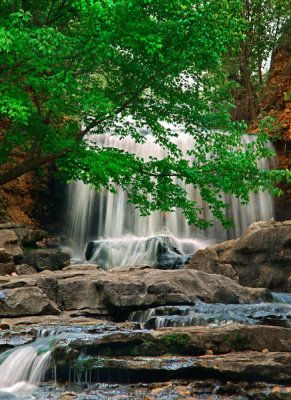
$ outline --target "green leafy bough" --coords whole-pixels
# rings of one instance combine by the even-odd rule
[[[285,178],[290,179],[290,171],[260,171],[257,165],[259,159],[273,154],[266,146],[267,136],[263,128],[257,138],[243,150],[240,139],[246,125],[230,121],[229,111],[232,109],[229,86],[221,61],[226,52],[236,48],[244,36],[246,25],[242,17],[240,0],[191,1],[187,0],[42,0],[4,0],[0,6],[0,113],[2,130],[0,134],[0,186],[33,169],[54,160],[64,181],[81,179],[99,191],[104,187],[114,191],[117,183],[128,193],[128,199],[145,215],[157,209],[169,211],[180,206],[189,222],[203,229],[214,222],[204,220],[201,208],[188,198],[179,181],[199,188],[203,200],[208,202],[213,215],[227,228],[233,223],[224,215],[228,205],[222,201],[221,192],[232,193],[244,203],[250,191],[269,190],[277,195],[280,191],[272,184]],[[110,131],[122,137],[129,135],[139,143],[146,139],[140,132],[141,127],[149,127],[157,143],[167,150],[167,157],[162,160],[152,158],[146,161],[136,155],[117,149],[87,144],[83,139],[85,135],[100,134]],[[183,155],[172,139],[176,134],[160,121],[179,126],[183,125],[196,142],[195,148],[188,150],[191,161]]]

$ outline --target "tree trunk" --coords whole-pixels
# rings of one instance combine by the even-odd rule
[[[254,98],[253,89],[251,81],[248,63],[248,59],[247,54],[246,47],[243,45],[241,53],[242,70],[243,72],[244,83],[247,95],[247,101],[250,114],[249,113],[250,117],[251,120],[255,120],[256,116],[256,113],[254,103]]]
[[[11,168],[7,171],[1,174],[0,175],[0,186],[1,186],[9,182],[30,171],[47,163],[48,162],[52,161],[61,156],[61,154],[47,154],[49,155],[45,155],[38,159],[29,158],[25,160],[21,163]]]
[[[261,86],[263,85],[262,72],[262,60],[261,55],[258,55],[258,71],[259,85]]]

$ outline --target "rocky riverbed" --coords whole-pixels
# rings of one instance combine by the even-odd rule
[[[106,271],[94,264],[69,265],[69,256],[55,248],[55,241],[49,240],[45,231],[12,224],[0,225],[0,270],[2,274],[0,292],[0,399],[81,399],[188,399],[287,399],[291,397],[290,379],[291,375],[291,296],[287,293],[273,293],[269,290],[282,281],[282,291],[289,292],[290,268],[290,241],[291,223],[254,223],[238,241],[214,246],[196,253],[186,269],[160,271],[145,265],[119,267]],[[244,279],[238,267],[239,261],[246,270],[261,263],[266,268],[260,267],[260,282],[267,283],[261,287],[242,286]],[[253,248],[254,237],[261,237],[261,247]],[[236,275],[222,273],[231,266]],[[263,253],[268,246],[274,250]],[[274,286],[276,270],[279,277]],[[264,276],[262,270],[268,274],[268,281]],[[258,286],[258,281],[254,281],[252,286]]]

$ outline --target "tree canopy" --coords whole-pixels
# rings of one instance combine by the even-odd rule
[[[140,208],[142,215],[158,209],[169,211],[180,206],[190,222],[203,229],[213,222],[203,220],[202,210],[188,198],[185,191],[174,178],[199,188],[203,199],[208,202],[214,216],[227,226],[232,223],[225,215],[226,206],[221,199],[220,192],[232,193],[244,202],[248,201],[248,192],[268,189],[277,192],[272,183],[289,175],[288,171],[260,171],[257,165],[258,160],[272,153],[266,146],[267,135],[263,132],[243,151],[240,139],[246,125],[230,121],[231,108],[230,85],[222,61],[225,54],[239,45],[245,34],[247,27],[241,12],[242,4],[241,0],[167,0],[3,0],[0,6],[0,119],[5,122],[5,129],[0,135],[0,185],[7,183],[22,174],[53,160],[57,163],[60,176],[65,180],[80,179],[99,190],[106,187],[114,191],[114,184],[121,185],[127,192],[130,201]],[[136,155],[116,149],[95,145],[90,147],[84,138],[91,134],[102,134],[109,131],[122,137],[129,135],[136,141],[143,142],[145,137],[138,128],[149,127],[157,143],[167,149],[168,156],[162,160],[152,158],[146,161]],[[190,161],[181,152],[172,139],[176,134],[165,126],[164,122],[183,126],[196,142],[195,148],[189,149]]]
[[[230,79],[236,82],[236,87],[232,89],[235,103],[238,107],[232,111],[233,117],[239,120],[244,120],[248,122],[254,121],[257,116],[260,93],[263,87],[266,76],[266,65],[270,62],[279,39],[284,32],[290,29],[290,2],[287,0],[243,0],[241,9],[240,10],[242,19],[245,21],[246,27],[244,36],[241,40],[239,45],[234,51],[232,48],[224,58],[224,68],[229,74]]]

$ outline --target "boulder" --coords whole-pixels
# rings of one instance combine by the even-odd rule
[[[0,248],[0,275],[4,276],[5,275],[9,274],[10,276],[14,270],[13,256],[12,255],[7,253],[5,249],[6,248]]]
[[[46,271],[36,274],[11,278],[9,282],[2,285],[3,292],[11,293],[15,290],[24,291],[24,297],[28,298],[31,289],[31,303],[35,303],[34,291],[40,288],[42,295],[56,302],[62,311],[85,310],[88,315],[98,315],[111,314],[117,318],[124,319],[130,311],[163,305],[184,304],[194,304],[198,297],[204,302],[237,303],[260,299],[270,299],[270,293],[264,289],[258,289],[242,287],[236,282],[222,275],[208,274],[202,271],[188,270],[168,270],[162,271],[142,266],[140,268],[122,267],[111,272],[91,267],[86,270],[86,265],[76,265],[73,270]],[[9,307],[5,310],[5,315],[9,316],[9,309],[13,316],[21,316],[22,309]],[[49,309],[45,310],[49,315]],[[36,315],[40,313],[37,309]]]
[[[267,222],[256,222],[250,225],[243,233],[240,239],[227,241],[198,251],[191,259],[185,269],[193,269],[202,270],[209,273],[218,273],[229,277],[239,282],[242,286],[270,288],[272,291],[285,292],[291,292],[291,221],[277,222],[271,220]]]
[[[6,252],[5,248],[0,248],[0,263],[4,263],[13,261],[13,257],[11,255]]]
[[[239,278],[231,264],[225,263],[220,262],[215,246],[209,247],[203,250],[198,250],[196,254],[190,259],[190,264],[185,267],[187,270],[190,266],[194,269],[203,271],[212,274],[220,274],[228,277],[237,281]],[[228,242],[224,242],[223,245],[226,243]],[[234,241],[229,241],[232,242]]]
[[[218,303],[238,303],[242,301],[250,301],[260,297],[267,299],[269,294],[262,289],[253,290],[248,288],[244,292],[244,288],[231,279],[215,274],[208,274],[202,271],[186,270],[167,270],[162,273],[158,270],[154,269],[150,269],[134,270],[127,273],[118,274],[118,269],[113,272],[106,273],[96,281],[96,285],[102,293],[102,297],[103,301],[108,307],[113,308],[131,310],[139,308],[147,308],[159,305],[188,304],[193,304],[198,296],[203,302]]]
[[[40,241],[44,238],[48,237],[48,233],[45,231],[41,229],[33,229],[29,227],[21,227],[17,228],[14,228],[14,231],[18,237],[19,241],[20,244],[25,247],[28,246],[35,246],[36,242]]]
[[[5,253],[12,258],[12,260],[15,264],[19,264],[23,259],[24,255],[22,248],[19,246],[18,241],[18,237],[14,231],[9,229],[0,229],[0,248],[4,248],[5,249]]]
[[[35,274],[37,272],[36,269],[27,264],[23,264],[19,265],[16,265],[14,268],[14,269],[18,275],[24,275]]]
[[[14,272],[14,268],[15,266],[13,262],[8,262],[10,263],[0,263],[0,275],[9,275],[13,273]]]
[[[59,314],[60,311],[55,303],[49,300],[42,290],[37,287],[20,287],[22,288],[8,289],[3,289],[4,297],[0,299],[0,317],[6,317],[25,316],[30,315],[53,314]]]
[[[92,274],[80,275],[73,274],[70,276],[68,275],[66,279],[62,279],[58,280],[58,299],[57,303],[62,310],[86,310],[90,310],[93,315],[103,314],[107,308],[104,304],[101,298],[100,290],[97,289],[95,280],[98,279],[96,275]]]
[[[57,303],[58,299],[58,293],[59,287],[58,282],[55,278],[51,277],[44,277],[46,276],[39,278],[36,282],[36,286],[40,288],[47,296],[49,299],[56,303]]]
[[[24,262],[33,267],[38,271],[48,270],[52,270],[52,271],[61,269],[70,264],[70,258],[69,254],[68,254],[56,249],[34,249],[30,250],[25,250]]]

